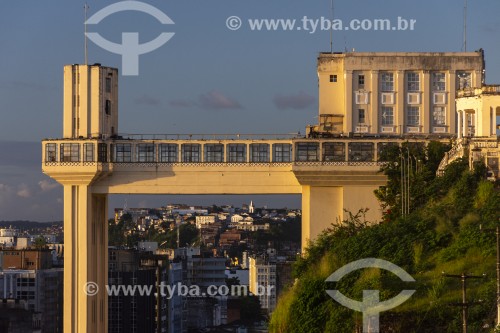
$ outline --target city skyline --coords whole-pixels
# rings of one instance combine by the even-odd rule
[[[140,75],[136,77],[120,77],[120,133],[275,133],[304,132],[305,125],[317,122],[317,91],[315,61],[318,52],[329,50],[329,34],[326,30],[312,34],[304,31],[257,32],[245,27],[236,32],[226,28],[226,18],[234,14],[244,18],[288,18],[300,20],[304,15],[312,18],[329,17],[329,0],[307,5],[298,1],[267,3],[237,3],[226,1],[219,8],[203,1],[189,2],[150,3],[169,15],[176,24],[167,28],[177,34],[161,48],[140,58]],[[3,76],[0,80],[0,108],[3,112],[0,128],[0,149],[3,157],[0,163],[0,220],[27,219],[46,221],[62,219],[62,188],[40,172],[40,142],[43,137],[61,137],[62,93],[62,68],[65,63],[83,63],[83,1],[57,4],[26,1],[21,4],[10,1],[4,4],[0,15],[1,39],[5,49],[1,65]],[[432,5],[433,11],[419,3],[405,3],[391,1],[383,7],[369,1],[335,1],[335,17],[347,20],[357,18],[405,17],[418,20],[414,31],[388,32],[363,31],[334,33],[334,51],[352,50],[363,51],[461,51],[463,3],[445,1]],[[492,0],[479,3],[469,3],[468,20],[468,51],[485,48],[487,84],[500,81],[500,65],[492,61],[500,55],[500,47],[493,42],[499,27],[494,15],[500,5]],[[92,28],[112,40],[119,40],[121,31],[139,30],[143,42],[156,37],[164,28],[144,14],[121,13]],[[89,42],[89,62],[121,68],[121,59]],[[204,204],[228,202],[224,197],[198,196],[191,199]],[[167,201],[156,197],[138,197],[137,203],[146,199],[145,206]],[[90,15],[105,6],[97,1],[89,1]],[[295,196],[291,198],[300,206],[300,197]],[[247,202],[254,195],[236,201]],[[118,205],[124,201],[116,195]],[[137,199],[129,199],[129,206]],[[181,198],[169,201],[186,201]],[[261,201],[279,199],[272,197]]]

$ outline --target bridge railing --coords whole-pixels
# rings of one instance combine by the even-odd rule
[[[133,140],[202,140],[200,141],[209,140],[271,140],[294,139],[305,137],[298,132],[296,133],[272,134],[200,134],[136,134],[122,133],[117,137],[118,139]]]
[[[240,139],[222,140],[207,139],[203,140],[159,139],[129,139],[121,138],[105,140],[99,139],[48,139],[43,141],[42,162],[48,166],[64,166],[89,165],[89,163],[111,163],[124,165],[142,163],[149,164],[178,166],[183,165],[197,165],[201,163],[207,167],[218,163],[236,165],[240,163],[256,163],[260,165],[272,163],[284,163],[307,166],[308,163],[334,166],[339,165],[358,165],[378,163],[382,151],[388,147],[401,144],[406,140],[375,139],[371,138],[317,139],[296,138],[292,139]]]

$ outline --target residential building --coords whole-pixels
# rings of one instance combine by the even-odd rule
[[[49,249],[27,249],[17,250],[11,249],[13,250],[2,250],[2,265],[0,268],[4,270],[10,269],[25,270],[34,270],[47,269],[52,268],[52,251]]]
[[[111,288],[146,286],[152,292],[141,295],[138,292],[134,294],[121,292],[117,295],[108,295],[108,333],[135,333],[140,332],[169,333],[169,323],[168,319],[169,300],[162,297],[158,289],[160,285],[168,285],[168,258],[163,255],[154,255],[147,252],[109,248],[109,261],[108,284]]]
[[[261,307],[270,313],[275,309],[277,300],[276,295],[276,263],[272,256],[266,253],[261,255],[254,255],[249,258],[249,282],[250,286],[249,289],[251,293],[258,296],[261,304]]]
[[[52,268],[50,269],[32,269],[28,270],[24,269],[11,269],[0,271],[0,299],[10,299],[18,301],[24,301],[28,310],[34,314],[39,312],[40,316],[40,328],[43,333],[53,333],[62,332],[63,320],[63,268]]]
[[[207,225],[212,224],[216,222],[216,216],[212,215],[197,215],[195,218],[196,223],[196,227],[200,230],[203,225]]]
[[[14,228],[12,226],[9,228],[4,228],[0,229],[0,247],[14,247],[16,244],[17,239],[18,235],[18,230]]]

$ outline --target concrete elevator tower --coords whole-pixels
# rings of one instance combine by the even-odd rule
[[[99,64],[93,65],[68,65],[64,67],[64,101],[63,124],[63,138],[107,138],[116,134],[118,129],[118,70],[113,68],[103,67]]]
[[[93,194],[92,184],[106,172],[98,162],[102,158],[103,150],[98,151],[96,139],[104,140],[115,135],[118,129],[118,69],[93,65],[68,65],[64,67],[63,139],[82,139],[84,144],[62,143],[59,148],[59,159],[65,163],[50,175],[64,186],[64,233],[65,237],[64,282],[64,333],[108,333],[107,320],[108,306],[106,290],[108,266],[107,249],[108,242],[107,213],[107,194]],[[74,169],[72,164],[83,160],[83,164]]]

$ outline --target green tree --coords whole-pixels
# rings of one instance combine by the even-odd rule
[[[39,237],[35,238],[33,245],[36,249],[43,249],[47,248],[47,244],[46,239],[42,236],[37,236]]]
[[[409,180],[410,194],[410,206],[412,210],[422,206],[427,200],[429,196],[429,186],[435,178],[438,166],[449,146],[440,142],[432,141],[426,146],[422,143],[405,142],[401,146],[393,145],[388,145],[384,147],[380,153],[380,160],[385,162],[381,169],[388,179],[387,185],[381,187],[374,192],[381,205],[384,212],[384,220],[389,221],[393,221],[401,215],[402,187],[403,183],[402,178],[404,174],[404,180]]]

